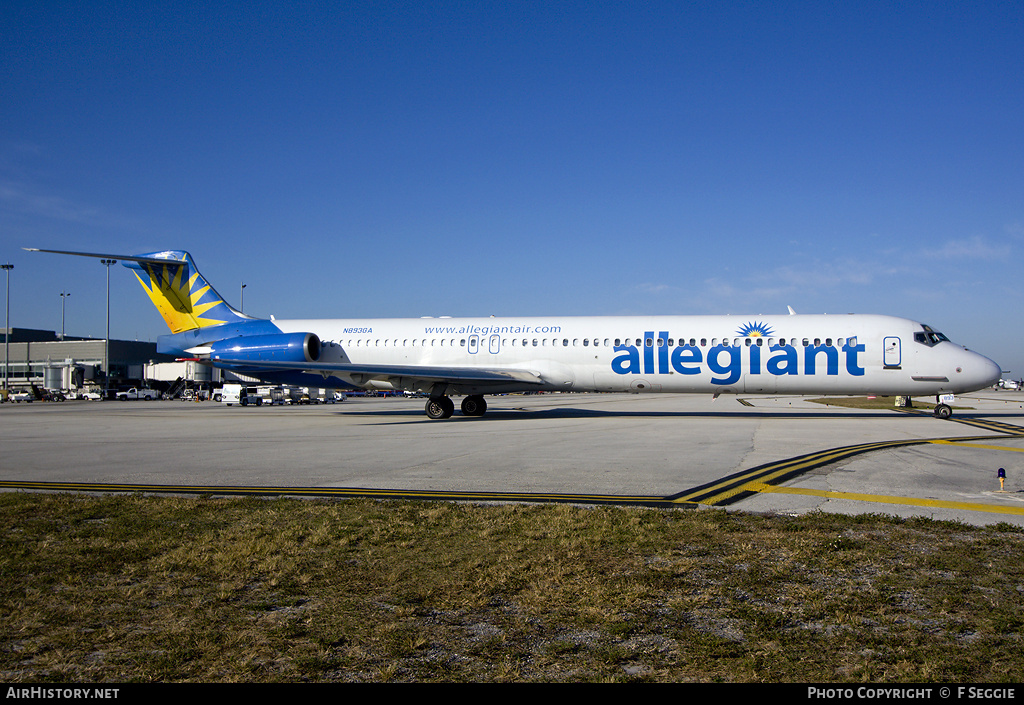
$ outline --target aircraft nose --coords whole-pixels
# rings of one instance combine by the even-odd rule
[[[988,365],[988,373],[986,386],[991,386],[997,383],[1001,377],[1002,371],[1000,366],[993,361],[987,358],[985,358]]]
[[[977,381],[978,389],[985,387],[992,386],[1001,378],[1002,371],[1000,366],[990,359],[974,352],[971,362],[972,375]]]

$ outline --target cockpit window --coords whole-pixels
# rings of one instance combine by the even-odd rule
[[[930,347],[942,342],[950,340],[943,334],[933,330],[930,326],[922,325],[924,331],[915,333],[914,338],[916,342],[924,344]]]

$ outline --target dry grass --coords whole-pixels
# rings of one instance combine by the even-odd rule
[[[250,681],[1020,681],[1024,675],[1024,532],[1006,525],[983,529],[957,524],[873,516],[765,517],[715,511],[676,511],[524,505],[486,506],[437,503],[76,496],[8,493],[0,495],[3,544],[0,553],[0,680],[11,682]]]

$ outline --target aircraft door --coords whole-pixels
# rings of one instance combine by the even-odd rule
[[[883,341],[883,366],[886,368],[899,368],[901,365],[901,338],[894,336],[886,336]]]
[[[489,352],[492,354],[497,354],[500,349],[500,336],[497,334],[492,334],[489,339]]]

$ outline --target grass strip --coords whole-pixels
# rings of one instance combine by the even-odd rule
[[[687,511],[553,505],[485,505],[383,501],[330,501],[67,495],[0,493],[0,680],[7,682],[315,682],[452,681],[1019,682],[1024,680],[1024,532],[1008,523],[986,527],[875,515],[762,516],[715,510]]]

